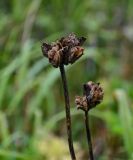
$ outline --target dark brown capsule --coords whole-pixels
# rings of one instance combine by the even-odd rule
[[[67,36],[62,38],[59,40],[55,42],[50,44],[46,43],[43,43],[41,47],[42,49],[43,55],[48,58],[50,63],[55,67],[59,67],[59,66],[64,64],[65,65],[71,64],[73,63],[83,55],[84,48],[80,46],[85,42],[83,41],[87,40],[83,37],[79,38],[77,38],[75,34],[72,33]]]
[[[89,81],[89,82],[83,85],[84,95],[83,97],[86,97],[87,108],[82,105],[82,98],[80,98],[81,102],[77,104],[79,105],[77,106],[81,105],[82,110],[84,110],[88,111],[92,108],[96,107],[96,105],[100,104],[103,99],[104,92],[103,91],[102,86],[101,88],[100,83],[95,83],[91,81]]]
[[[67,36],[60,39],[60,41],[62,45],[62,46],[66,46],[71,47],[84,45],[82,44],[85,42],[86,38],[82,37],[78,38],[79,37],[75,37],[77,36],[73,33],[72,33]]]
[[[78,109],[82,109],[80,110],[87,111],[88,110],[88,106],[86,96],[80,97],[82,96],[77,96],[75,97],[75,101],[77,108]]]
[[[84,48],[80,47],[81,46],[78,46],[71,48],[70,52],[69,61],[71,64],[73,63],[83,55]]]

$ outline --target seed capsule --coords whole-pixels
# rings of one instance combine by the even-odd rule
[[[84,48],[81,47],[81,46],[84,42],[87,39],[83,37],[77,38],[75,34],[72,33],[65,37],[63,37],[59,40],[55,42],[50,44],[46,43],[43,43],[41,47],[42,49],[43,55],[48,58],[50,63],[55,67],[58,67],[63,64],[66,65],[71,64],[73,63],[83,55]]]

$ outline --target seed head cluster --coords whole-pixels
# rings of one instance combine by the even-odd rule
[[[44,56],[48,58],[50,63],[55,67],[57,68],[58,67],[61,65],[65,65],[72,64],[83,55],[84,48],[80,46],[82,46],[86,39],[87,38],[82,37],[78,38],[75,34],[72,33],[65,37],[63,37],[59,40],[50,44],[46,43],[42,43],[42,47],[41,45],[42,51]]]
[[[89,82],[83,85],[83,89],[84,93],[83,97],[79,96],[76,96],[75,100],[76,106],[77,104],[77,109],[81,109],[85,111],[89,111],[91,109],[95,107],[99,104],[100,104],[103,99],[103,97],[104,93],[102,88],[99,83],[95,83],[91,81],[89,81]]]

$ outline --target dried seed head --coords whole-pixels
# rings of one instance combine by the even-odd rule
[[[49,61],[54,67],[58,67],[60,63],[60,51],[52,49],[53,50],[48,51],[48,55]]]
[[[80,109],[86,111],[88,110],[88,106],[86,96],[82,97],[78,96],[75,97],[75,102],[77,106],[77,109]]]
[[[84,109],[81,110],[89,111],[92,107],[93,109],[96,105],[100,104],[103,99],[103,95],[104,95],[102,87],[101,88],[100,83],[95,83],[91,81],[89,81],[89,82],[83,85],[84,95],[83,97],[86,97],[87,108],[87,110],[85,106]],[[83,106],[81,102],[82,102],[82,98],[80,96],[80,103],[75,103],[79,105],[78,106],[78,108],[83,108]],[[79,106],[80,104],[82,106],[80,107]],[[78,102],[77,100],[74,102]]]
[[[79,38],[78,38],[73,34],[71,34],[67,36],[62,38],[58,41],[51,44],[45,43],[42,44],[42,51],[44,56],[48,58],[50,63],[55,67],[59,67],[61,64],[68,65],[69,63],[71,64],[73,63],[83,55],[83,53],[84,49],[81,46],[84,42],[87,39],[83,37]]]
[[[73,63],[83,55],[84,48],[80,47],[81,46],[78,46],[71,48],[70,52],[69,61],[71,64]]]
[[[90,109],[94,107],[98,104],[103,100],[103,95],[104,95],[102,87],[101,88],[100,83],[95,83],[91,81],[87,82],[89,83],[84,84],[84,94],[85,94],[87,98],[88,106]]]
[[[70,34],[66,37],[61,38],[60,41],[63,47],[64,46],[72,47],[76,46],[80,46],[85,42],[86,38],[82,37],[81,38],[77,38],[75,34],[72,33]]]

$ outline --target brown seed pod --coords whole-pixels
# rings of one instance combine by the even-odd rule
[[[80,97],[82,96],[76,96],[75,98],[75,102],[77,106],[77,109],[80,109],[86,111],[88,110],[88,106],[86,96]]]
[[[100,103],[103,99],[103,95],[104,95],[102,87],[101,88],[100,83],[95,83],[91,81],[87,82],[89,83],[84,84],[84,94],[85,94],[87,98],[88,104],[90,107],[91,108],[95,107],[96,105]]]
[[[53,49],[49,51],[48,54],[49,61],[53,66],[57,68],[60,64],[60,50],[58,51],[57,49],[57,51]]]
[[[43,55],[48,58],[50,63],[55,67],[58,67],[63,64],[66,65],[74,63],[76,60],[80,58],[83,54],[84,49],[81,46],[84,42],[87,39],[83,37],[79,38],[77,38],[75,34],[72,33],[65,37],[64,37],[57,41],[51,44],[45,43],[43,43],[41,47],[42,49]]]
[[[67,46],[70,47],[80,46],[85,42],[86,38],[83,37],[77,38],[75,34],[73,33],[72,33],[67,36],[60,39],[60,41],[63,47]]]
[[[85,96],[78,98],[77,97],[75,101],[77,106],[77,107],[85,111],[88,111],[93,108],[97,106],[96,105],[100,104],[103,99],[103,95],[104,95],[102,87],[101,88],[100,83],[95,83],[91,81],[89,81],[89,82],[83,85],[84,95]],[[83,105],[83,99],[84,97],[84,101],[86,98],[87,107]]]
[[[80,47],[81,46],[78,46],[71,48],[70,52],[69,61],[71,64],[73,63],[83,55],[84,48]]]

